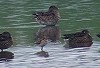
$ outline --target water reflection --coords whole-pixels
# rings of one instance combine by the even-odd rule
[[[49,57],[49,56],[48,52],[42,50],[39,52],[35,53],[35,55],[37,55],[41,57]]]
[[[67,48],[72,48],[85,47],[90,47],[93,43],[94,42],[89,42],[79,43],[73,42],[69,42],[67,41],[69,40],[65,41],[64,47]]]
[[[36,40],[43,38],[45,35],[51,42],[55,42],[59,41],[60,37],[60,30],[58,26],[47,26],[40,28],[36,34]]]
[[[6,51],[1,51],[0,54],[0,61],[8,61],[9,59],[13,59],[14,58],[14,54],[12,52]]]

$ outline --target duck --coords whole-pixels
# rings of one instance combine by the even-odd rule
[[[2,49],[7,49],[8,48],[12,46],[10,45],[13,45],[12,37],[10,33],[8,32],[2,32],[4,33],[0,34],[0,48],[2,52],[4,50]]]
[[[60,15],[57,7],[53,5],[51,6],[50,6],[47,12],[37,12],[33,13],[33,16],[39,24],[44,25],[50,26],[58,24],[60,17]]]
[[[47,46],[48,40],[46,36],[40,39],[39,37],[38,40],[34,43],[41,47],[41,51],[43,51],[43,48],[46,44]]]
[[[95,35],[100,38],[100,34]]]
[[[69,47],[89,47],[93,44],[92,39],[93,41],[91,34],[90,36],[90,32],[86,29],[84,30],[83,30],[80,32],[78,32],[70,34],[64,34],[63,37],[64,35],[63,39],[65,39],[65,43],[66,41],[69,45]],[[90,44],[88,45],[81,45],[83,44]]]
[[[70,34],[64,34],[63,37],[64,35],[63,39],[68,39],[69,42],[71,42],[81,43],[86,42],[92,42],[92,36],[91,36],[89,31],[87,29],[83,30],[80,32],[78,32]]]

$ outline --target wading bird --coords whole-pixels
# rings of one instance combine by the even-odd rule
[[[38,39],[35,44],[36,44],[41,47],[42,52],[43,51],[43,47],[48,43],[48,39],[45,35],[44,37],[40,39],[39,37]]]

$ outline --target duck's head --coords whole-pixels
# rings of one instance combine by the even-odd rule
[[[81,31],[83,32],[82,33],[88,34],[90,32],[86,29]]]
[[[58,8],[57,7],[52,5],[52,6],[49,7],[49,12],[59,11],[58,10]]]
[[[3,32],[2,35],[6,37],[11,37],[11,34],[8,32]]]

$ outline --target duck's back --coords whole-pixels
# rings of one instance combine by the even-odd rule
[[[6,49],[10,47],[12,47],[10,46],[14,44],[13,43],[12,38],[5,38],[2,40],[0,40],[0,49]]]
[[[88,42],[92,42],[92,37],[88,34],[81,37],[78,37],[70,38],[69,41],[70,42],[83,43]]]
[[[57,7],[53,6],[50,6],[47,12],[41,12],[33,13],[34,18],[36,19],[39,24],[46,25],[55,25],[59,22],[60,16],[59,12]]]
[[[44,12],[41,12],[37,14],[36,18],[37,22],[43,25],[54,25],[58,23],[59,18],[57,16],[56,17],[54,13],[50,13],[46,12],[42,13]]]

